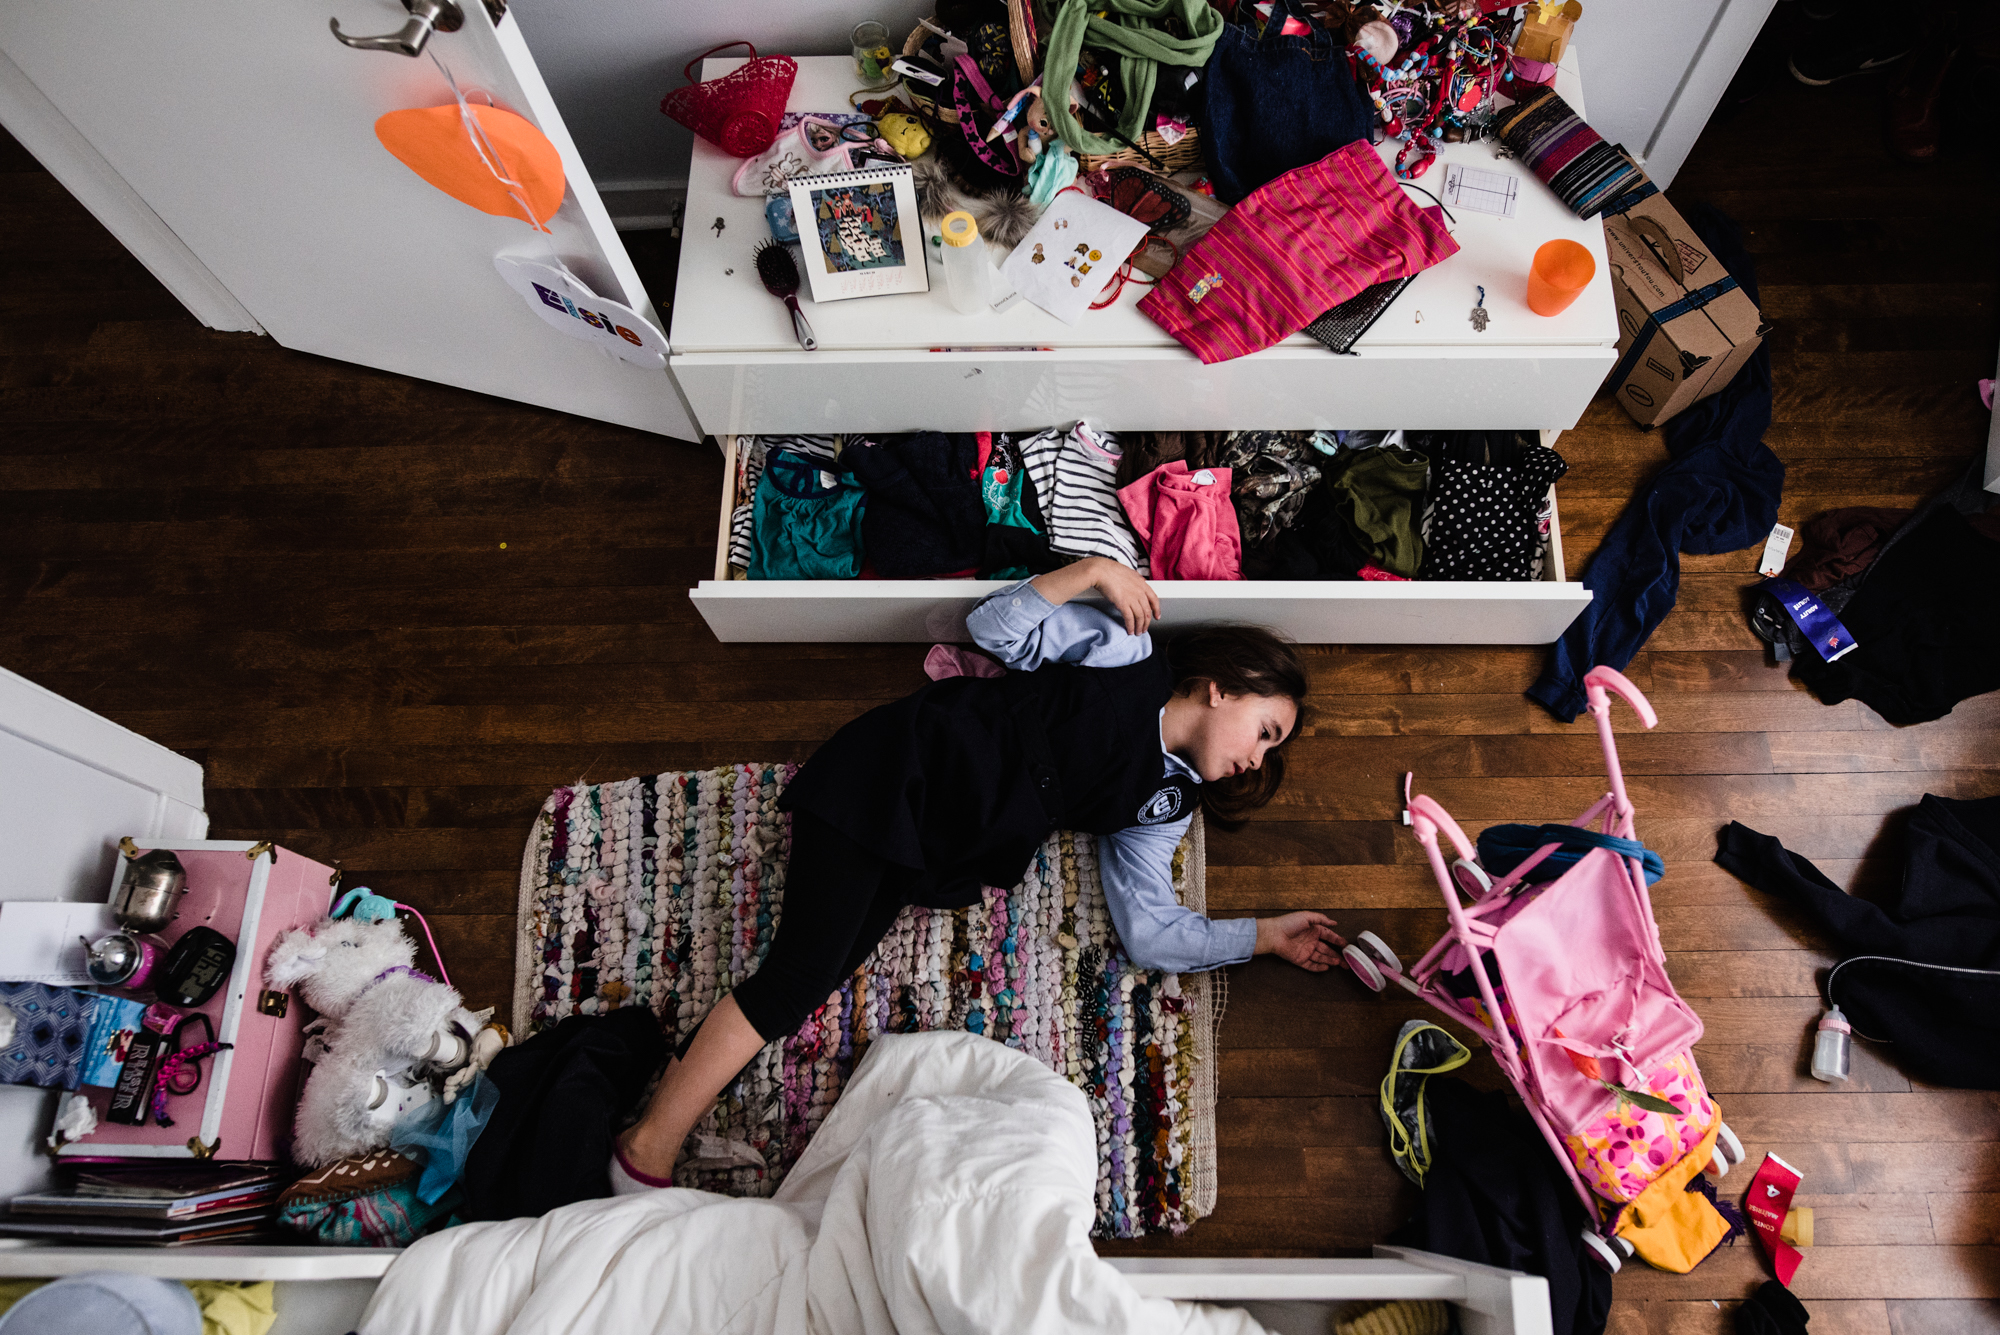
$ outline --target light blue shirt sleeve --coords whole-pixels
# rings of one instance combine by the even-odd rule
[[[1256,919],[1213,920],[1177,904],[1172,885],[1172,858],[1193,817],[1188,817],[1170,824],[1131,827],[1096,839],[1099,872],[1109,911],[1129,959],[1142,968],[1176,972],[1197,972],[1247,960],[1255,953]]]
[[[1011,669],[1030,671],[1052,661],[1099,667],[1125,666],[1146,660],[1154,650],[1150,634],[1130,635],[1120,618],[1093,605],[1070,602],[1057,607],[1027,581],[1022,581],[986,597],[967,617],[967,627],[975,642]]]

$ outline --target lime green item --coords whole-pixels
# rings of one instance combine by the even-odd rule
[[[273,1281],[243,1282],[201,1280],[183,1281],[201,1309],[203,1321],[202,1335],[266,1335],[276,1321]],[[4,1313],[28,1294],[52,1281],[46,1279],[0,1280],[0,1315]]]
[[[0,1282],[0,1316],[29,1293],[50,1281],[46,1279],[13,1279]]]
[[[202,1309],[204,1335],[266,1335],[276,1321],[274,1286],[273,1281],[241,1282],[201,1280],[184,1281]]]
[[[1070,113],[1068,91],[1084,46],[1119,54],[1119,82],[1124,101],[1116,130],[1135,143],[1146,130],[1145,118],[1154,96],[1158,64],[1204,67],[1223,28],[1223,16],[1205,0],[1063,0],[1051,26],[1045,62],[1045,110],[1055,135],[1079,154],[1110,154],[1125,150],[1124,142],[1086,132]],[[1178,18],[1190,36],[1179,39],[1152,25],[1166,18]]]
[[[1390,1068],[1380,1085],[1379,1110],[1388,1130],[1392,1158],[1405,1176],[1422,1188],[1435,1151],[1430,1141],[1430,1121],[1425,1103],[1425,1088],[1429,1077],[1458,1069],[1472,1059],[1470,1050],[1442,1027],[1419,1019],[1405,1022],[1393,1048]]]

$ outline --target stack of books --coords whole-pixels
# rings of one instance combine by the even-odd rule
[[[58,1189],[13,1197],[0,1224],[0,1235],[85,1244],[116,1243],[168,1246],[254,1237],[270,1229],[278,1195],[289,1178],[274,1164],[209,1162],[169,1164],[103,1164],[77,1168],[72,1182]]]

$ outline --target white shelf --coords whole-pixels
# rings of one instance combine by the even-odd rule
[[[93,1247],[0,1239],[0,1278],[54,1278],[91,1271],[111,1270],[177,1280],[288,1281],[378,1279],[403,1249],[385,1248],[210,1244],[162,1248],[133,1246]]]

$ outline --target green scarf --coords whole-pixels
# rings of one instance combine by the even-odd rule
[[[1223,27],[1223,16],[1205,0],[1063,0],[1050,29],[1043,79],[1044,108],[1056,135],[1078,154],[1112,154],[1127,147],[1117,140],[1089,133],[1069,113],[1068,92],[1084,45],[1118,54],[1124,103],[1116,129],[1136,143],[1147,128],[1143,122],[1154,94],[1158,64],[1203,67]],[[1168,16],[1178,16],[1192,36],[1184,40],[1172,37],[1150,25]],[[1108,10],[1112,18],[1099,18],[1092,9]]]

